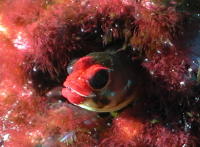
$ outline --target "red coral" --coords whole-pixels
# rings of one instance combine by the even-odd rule
[[[138,28],[137,33],[132,36],[131,41],[132,45],[137,48],[139,48],[147,52],[148,57],[153,52],[154,54],[156,50],[164,51],[166,50],[166,46],[167,44],[167,48],[174,50],[173,42],[179,34],[178,31],[181,31],[180,24],[182,21],[183,17],[184,16],[176,12],[176,10],[172,7],[173,8],[168,8],[168,10],[147,9],[143,7],[139,6],[141,7],[137,13],[137,18],[135,23],[138,24]]]
[[[140,147],[153,146],[151,145],[158,147],[166,146],[166,147],[174,145],[177,146],[181,146],[186,145],[193,146],[193,145],[198,143],[198,139],[193,136],[189,133],[179,129],[178,130],[175,126],[173,129],[168,126],[164,126],[162,120],[158,120],[161,118],[152,117],[150,113],[147,111],[153,111],[151,110],[147,110],[150,109],[146,107],[146,104],[142,103],[137,103],[137,106],[135,106],[130,109],[128,109],[121,113],[118,117],[114,119],[111,128],[107,129],[103,135],[100,144],[100,146],[104,147],[105,146],[142,146]],[[173,123],[178,121],[176,120],[171,120],[173,121]],[[141,107],[143,108],[141,111]],[[176,117],[178,116],[173,116]]]
[[[42,10],[45,8],[45,2],[44,2],[41,0],[34,1],[30,0],[26,0],[12,1],[3,0],[2,5],[1,3],[2,10],[1,8],[1,13],[3,13],[3,16],[2,14],[4,25],[5,23],[7,27],[8,26],[12,27],[13,25],[20,26],[24,26],[28,24],[32,23],[38,19]]]
[[[144,65],[145,66],[149,69],[150,73],[156,78],[158,78],[163,79],[167,86],[165,85],[169,90],[183,90],[189,88],[186,86],[191,84],[189,80],[188,70],[189,66],[188,68],[189,59],[185,56],[184,56],[182,52],[176,52],[174,53],[160,53],[162,54],[157,53],[157,55],[154,55],[153,58],[149,59],[149,61],[145,62]]]

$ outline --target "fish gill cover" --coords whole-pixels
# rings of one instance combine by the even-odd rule
[[[158,147],[167,146],[199,146],[200,120],[199,115],[200,88],[197,76],[199,72],[199,26],[199,8],[200,4],[198,0],[191,1],[187,0],[11,0],[1,0],[0,5],[0,84],[0,145],[7,147],[41,147],[74,146],[154,146]],[[138,71],[145,72],[147,77],[141,77],[142,86],[140,99],[119,112],[110,115],[91,112],[72,105],[62,99],[46,98],[45,93],[55,87],[62,85],[68,75],[67,67],[71,60],[82,57],[94,51],[104,51],[108,49],[117,50],[121,48],[128,51],[127,56],[132,56],[132,60],[140,59],[139,66],[147,69]]]

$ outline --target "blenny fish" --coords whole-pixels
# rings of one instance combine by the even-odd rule
[[[80,107],[91,111],[100,112],[110,112],[119,110],[123,108],[135,100],[139,97],[142,85],[142,78],[141,66],[136,63],[129,58],[127,54],[122,51],[118,52],[113,52],[108,51],[104,52],[94,52],[89,54],[70,63],[67,69],[69,74],[66,79],[64,83],[64,88],[62,88],[62,96],[68,100],[71,103]]]

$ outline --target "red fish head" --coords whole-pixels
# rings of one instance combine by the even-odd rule
[[[138,90],[136,90],[138,81],[138,79],[134,72],[132,72],[132,66],[127,60],[126,56],[121,55],[120,53],[104,52],[93,52],[84,57],[77,60],[68,66],[68,72],[69,74],[64,83],[65,88],[62,89],[62,95],[70,102],[80,107],[91,111],[102,112],[109,112],[118,110],[126,106],[135,99]]]
[[[64,87],[66,87],[62,89],[62,95],[70,102],[77,105],[82,103],[86,100],[90,98],[92,98],[96,96],[95,91],[97,91],[103,88],[108,84],[109,80],[109,68],[97,63],[96,64],[92,56],[87,56],[81,58],[74,63],[73,68],[72,66],[69,68],[72,68],[70,72],[71,72],[64,83]]]

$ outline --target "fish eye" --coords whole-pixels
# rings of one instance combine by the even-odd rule
[[[68,64],[67,69],[67,73],[70,74],[73,72],[73,68],[74,64],[77,60],[78,59],[75,59],[73,60]]]
[[[89,85],[94,89],[101,89],[105,87],[109,80],[109,74],[108,70],[104,69],[100,69],[102,70],[97,71],[93,77],[89,80]]]

